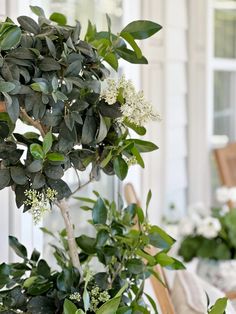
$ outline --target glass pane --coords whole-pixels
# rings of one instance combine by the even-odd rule
[[[231,141],[235,140],[235,124],[234,117],[236,104],[235,95],[235,73],[231,72],[221,71],[215,71],[214,76],[214,135],[226,135]]]
[[[222,58],[235,58],[236,56],[236,10],[216,10],[215,13],[215,57]]]

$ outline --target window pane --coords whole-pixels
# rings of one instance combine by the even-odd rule
[[[221,71],[215,71],[214,76],[214,135],[227,135],[230,141],[235,140],[235,123],[234,118],[236,101],[234,96],[235,94],[235,73],[231,72]]]
[[[215,13],[215,57],[222,58],[235,58],[236,56],[236,10],[216,10]]]

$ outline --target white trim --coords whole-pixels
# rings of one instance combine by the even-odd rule
[[[214,58],[212,61],[212,66],[213,70],[226,71],[232,72],[236,71],[236,59],[218,58]]]
[[[203,202],[208,206],[210,203],[210,164],[209,159],[212,124],[211,114],[213,105],[212,98],[212,73],[211,68],[212,44],[213,40],[212,35],[212,4],[211,0],[190,0],[189,3],[189,92],[188,96],[189,108],[189,154],[188,163],[189,185],[189,203]]]

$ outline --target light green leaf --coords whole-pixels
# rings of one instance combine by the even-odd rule
[[[35,144],[31,144],[30,147],[30,151],[32,155],[35,159],[44,159],[44,153],[41,145],[37,144],[33,143]]]
[[[216,301],[216,302],[213,306],[208,313],[211,314],[224,314],[227,306],[227,300],[228,302],[227,298],[221,298]]]
[[[64,161],[65,159],[64,155],[63,154],[54,152],[55,153],[51,153],[47,154],[47,159],[51,161]]]
[[[74,303],[67,299],[65,299],[63,309],[63,314],[75,314],[77,310],[77,308]]]
[[[87,312],[90,306],[90,297],[88,292],[85,286],[83,294],[83,298],[84,308],[85,312]]]
[[[124,32],[130,33],[134,39],[138,39],[141,40],[150,37],[162,29],[162,26],[154,22],[146,20],[138,20],[130,23],[122,30],[122,34]]]
[[[117,57],[114,53],[110,52],[111,53],[106,54],[104,58],[104,59],[116,72],[118,69],[118,61]]]
[[[45,14],[43,9],[38,6],[34,6],[30,5],[30,8],[32,12],[38,16],[42,16],[45,17]]]
[[[97,311],[96,314],[115,314],[119,306],[121,301],[121,297],[116,297],[112,299],[103,304]]]
[[[53,140],[52,133],[50,132],[48,132],[45,136],[43,140],[43,151],[45,155],[49,152],[52,146]]]
[[[44,94],[48,94],[49,90],[48,85],[44,82],[35,82],[37,83],[32,83],[30,86],[33,90],[44,93]]]
[[[144,136],[146,134],[146,130],[145,127],[139,126],[127,120],[125,120],[124,123],[125,125],[133,130],[139,135]]]
[[[63,26],[67,24],[67,19],[65,15],[61,14],[62,13],[54,12],[56,13],[52,13],[50,17],[50,20],[55,22],[60,25]]]
[[[135,41],[133,37],[130,33],[122,31],[120,35],[121,35],[121,37],[125,39],[130,45],[133,49],[136,54],[136,55],[138,59],[142,58],[142,52],[141,50]]]

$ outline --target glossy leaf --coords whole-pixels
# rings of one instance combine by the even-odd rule
[[[44,159],[44,154],[42,146],[38,144],[31,144],[30,147],[30,151],[32,156],[36,159]]]
[[[114,169],[115,173],[120,180],[124,180],[127,175],[128,171],[128,166],[124,159],[122,157],[118,156],[114,161]]]
[[[40,28],[38,24],[31,18],[27,16],[21,16],[17,18],[17,20],[22,28],[27,31],[36,35],[40,32]]]
[[[0,46],[1,50],[8,50],[16,46],[20,42],[21,36],[22,33],[20,28],[16,26],[13,26],[9,28],[7,32],[2,35],[0,34]]]
[[[121,301],[121,297],[116,297],[112,299],[103,304],[96,312],[96,314],[112,314],[116,313],[117,310],[119,306]]]
[[[56,12],[54,13],[52,13],[50,17],[50,20],[55,22],[58,23],[58,24],[64,26],[62,25],[66,25],[67,21],[66,17],[64,17],[66,16],[60,13]]]
[[[18,241],[16,237],[10,236],[9,237],[9,244],[10,246],[18,256],[24,259],[27,258],[27,251],[25,247]]]
[[[104,202],[102,198],[99,197],[92,210],[92,216],[94,225],[95,224],[105,224],[107,219],[107,209]]]
[[[161,30],[161,28],[163,27],[156,23],[151,21],[142,20],[138,20],[130,23],[123,29],[121,33],[124,32],[126,32],[130,34],[134,39],[138,39],[140,40],[145,39],[152,36],[153,35],[157,32]]]
[[[65,314],[75,314],[77,310],[77,308],[74,303],[67,299],[64,301],[63,312]]]
[[[142,52],[138,45],[136,43],[133,36],[129,33],[124,31],[122,31],[120,35],[128,42],[133,49],[136,54],[136,55],[138,59],[142,58]]]
[[[52,133],[50,132],[48,132],[45,136],[43,140],[43,152],[45,156],[51,149],[53,141]]]
[[[64,161],[65,159],[64,155],[60,153],[58,153],[54,152],[56,153],[51,153],[47,154],[47,159],[51,161]]]

